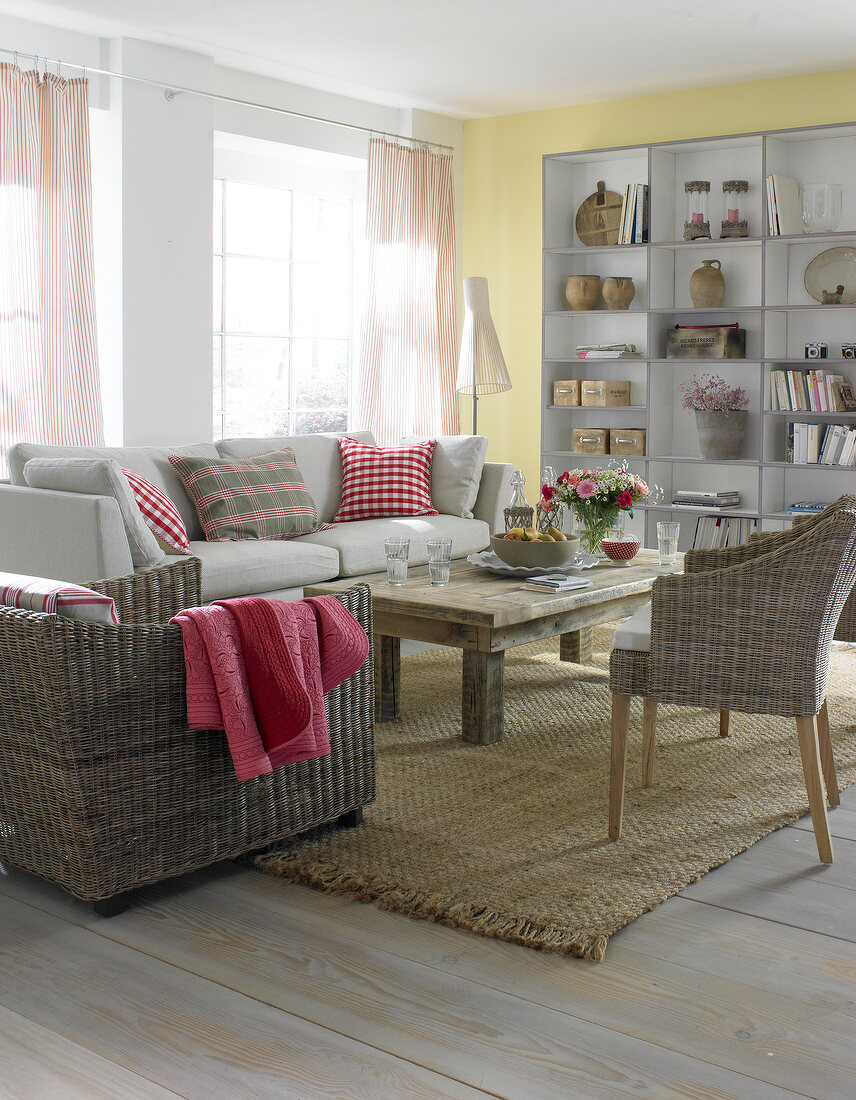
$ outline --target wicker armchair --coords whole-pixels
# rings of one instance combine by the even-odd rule
[[[662,702],[795,717],[802,762],[819,856],[824,863],[833,861],[820,767],[832,802],[837,800],[838,790],[828,726],[820,727],[815,720],[825,699],[829,653],[835,625],[856,577],[856,511],[838,509],[807,530],[801,530],[778,547],[724,568],[660,577],[653,584],[649,648],[614,648],[611,656],[612,724],[609,819],[609,837],[620,837],[623,805],[627,726],[631,695],[644,697],[643,758],[646,782],[653,771],[657,703]]]
[[[270,774],[244,782],[236,780],[224,733],[190,730],[186,724],[185,677],[181,628],[165,624],[178,610],[201,603],[199,559],[183,559],[175,564],[91,585],[115,598],[120,621],[118,628],[0,607],[0,858],[54,882],[81,899],[114,899],[128,890],[254,850],[327,821],[356,825],[363,806],[375,798],[372,654],[360,670],[325,697],[331,745],[330,756],[277,768]],[[358,584],[339,597],[371,636],[370,589]],[[96,905],[103,914],[124,905]]]

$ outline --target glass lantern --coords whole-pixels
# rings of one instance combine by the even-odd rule
[[[748,191],[748,180],[722,180],[722,213],[720,238],[735,238],[748,236],[748,221],[745,215],[745,197]]]
[[[542,497],[539,501],[536,508],[536,527],[541,532],[547,532],[549,528],[553,527],[561,531],[563,527],[564,517],[564,505],[554,497],[550,502],[545,502]],[[541,488],[546,487],[555,488],[557,483],[557,475],[555,469],[547,464],[541,471]]]
[[[534,509],[528,504],[523,487],[525,483],[525,476],[521,470],[514,470],[511,478],[512,494],[509,504],[504,510],[505,528],[506,533],[517,526],[525,529],[533,527]]]
[[[685,240],[692,240],[700,238],[711,238],[708,209],[709,201],[710,182],[703,180],[685,181],[685,190],[687,199],[686,210],[686,217],[683,236]]]

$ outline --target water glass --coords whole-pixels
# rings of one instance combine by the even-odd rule
[[[659,566],[670,566],[675,564],[677,557],[678,538],[680,530],[680,524],[676,522],[657,522],[657,529]]]
[[[427,540],[427,552],[429,575],[429,581],[432,586],[443,586],[448,585],[450,577],[450,569],[452,545],[452,540],[447,538],[432,538]]]
[[[409,545],[409,538],[387,538],[384,543],[386,556],[388,584],[394,586],[404,586],[407,580]]]

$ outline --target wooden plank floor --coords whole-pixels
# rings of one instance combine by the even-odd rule
[[[0,883],[0,1097],[16,1100],[110,1097],[289,1098],[296,1100],[505,1097],[511,1100],[655,1098],[659,1100],[851,1099],[856,1090],[856,796],[854,787],[831,814],[837,861],[827,868],[818,863],[809,821],[777,832],[613,937],[604,964],[567,960],[488,940],[326,895],[228,864],[141,892],[142,905],[116,918],[101,920],[56,888],[8,867]]]

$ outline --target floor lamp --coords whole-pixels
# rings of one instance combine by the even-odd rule
[[[477,435],[477,399],[485,394],[502,392],[511,389],[510,379],[489,308],[487,279],[483,277],[471,277],[463,280],[465,312],[458,367],[456,390],[459,394],[472,395],[472,434]]]

